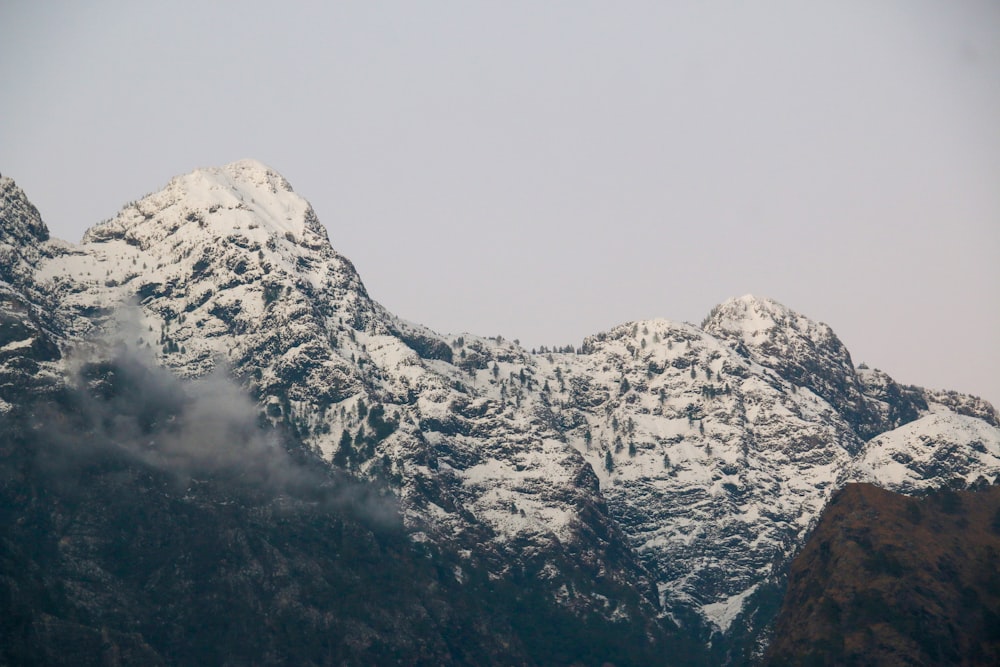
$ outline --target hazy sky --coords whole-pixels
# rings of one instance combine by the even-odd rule
[[[1000,1],[539,2],[45,2],[5,0],[0,5],[0,172],[18,180],[57,237],[78,242],[84,229],[178,174],[251,156],[279,170],[314,206],[338,250],[354,261],[372,296],[394,312],[440,331],[504,335],[528,346],[563,345],[630,319],[660,317],[698,323],[716,302],[748,292],[771,297],[834,328],[855,357],[906,382],[976,393],[1000,402]]]

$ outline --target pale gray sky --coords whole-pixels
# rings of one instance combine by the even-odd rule
[[[0,6],[0,170],[25,188],[56,236],[77,242],[84,229],[178,174],[251,156],[281,171],[314,206],[337,249],[355,262],[371,294],[393,312],[443,332],[499,333],[528,345],[563,345],[630,319],[660,317],[697,323],[720,300],[750,292],[775,299],[834,328],[855,356],[905,382],[976,393],[1000,402],[1000,2],[951,0],[708,2],[168,2],[160,3],[3,0]]]

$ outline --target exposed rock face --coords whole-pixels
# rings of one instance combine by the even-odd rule
[[[618,581],[595,567],[636,567],[623,539],[613,534],[581,537],[595,553],[578,555],[573,544],[543,552],[527,539],[504,555],[457,539],[433,541],[405,524],[394,496],[382,485],[354,480],[313,455],[293,432],[259,423],[257,407],[221,377],[186,382],[128,355],[81,364],[58,391],[20,400],[0,421],[0,521],[9,528],[0,538],[0,664],[445,664],[656,664],[664,650],[696,664],[699,655],[692,641],[663,629],[631,579]],[[574,588],[575,598],[552,590],[553,582]],[[597,593],[608,601],[596,609],[584,602]],[[605,604],[619,611],[609,619]]]
[[[477,572],[498,591],[520,590],[550,618],[560,617],[563,637],[599,637],[590,656],[649,664],[648,655],[685,655],[685,636],[701,642],[704,660],[738,662],[761,646],[763,629],[773,615],[786,568],[835,489],[854,479],[912,492],[1000,476],[1000,420],[990,404],[971,397],[900,386],[881,371],[856,368],[832,330],[770,300],[746,296],[716,306],[701,328],[662,320],[629,323],[587,338],[578,352],[531,354],[502,337],[446,336],[395,317],[370,298],[352,264],[336,252],[308,203],[280,175],[252,160],[183,175],[88,231],[79,247],[50,239],[35,211],[11,182],[6,187],[3,288],[10,297],[11,342],[0,350],[15,359],[1,397],[16,414],[39,377],[55,388],[80,389],[80,367],[109,369],[124,352],[190,381],[230,375],[251,399],[259,426],[282,433],[289,448],[318,468],[385,491],[397,504],[407,545],[432,550],[464,573]],[[508,618],[507,659],[529,661],[545,640]],[[568,658],[590,649],[582,645],[558,654]]]
[[[1000,486],[988,487],[977,492],[943,489],[918,500],[863,484],[851,484],[835,495],[805,547],[792,564],[787,593],[766,662],[770,665],[938,664],[993,665],[1000,663],[1000,570],[996,569],[1000,545]]]
[[[61,325],[54,302],[43,288],[37,284],[35,275],[38,266],[43,260],[44,244],[48,239],[48,231],[35,208],[12,179],[0,176],[0,414],[10,410],[14,402],[30,393],[44,391],[57,381],[59,373],[50,363],[59,359],[58,334]]]
[[[911,494],[918,494],[942,487],[963,488],[997,480],[1000,475],[1000,446],[996,427],[981,419],[945,410],[926,415],[897,429],[878,436],[867,442],[853,464],[856,472],[851,476],[860,481],[871,480],[895,491]]]
[[[795,385],[809,389],[828,403],[850,424],[863,440],[892,427],[871,405],[873,397],[865,395],[865,388],[855,370],[850,354],[828,325],[812,321],[771,300],[746,296],[725,302],[714,308],[703,324],[705,331],[728,342],[739,352],[760,365],[775,371]],[[885,375],[887,386],[880,396],[888,401],[895,399],[893,382]]]

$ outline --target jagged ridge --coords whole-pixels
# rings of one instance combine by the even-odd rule
[[[695,632],[724,631],[735,637],[752,620],[755,595],[778,580],[833,491],[851,479],[867,479],[895,489],[905,477],[910,490],[940,485],[954,477],[998,476],[997,412],[983,402],[898,385],[882,372],[857,368],[832,330],[767,299],[746,296],[715,307],[701,328],[660,320],[630,323],[586,339],[579,354],[531,354],[500,337],[444,336],[394,317],[369,297],[354,267],[334,250],[311,208],[280,176],[257,162],[244,161],[176,178],[162,191],[126,206],[115,218],[90,229],[80,247],[32,236],[46,261],[18,264],[60,308],[63,346],[98,335],[145,351],[183,377],[201,377],[217,368],[229,369],[258,401],[266,421],[289,426],[310,449],[338,468],[389,485],[400,500],[411,539],[451,545],[484,560],[498,578],[531,573],[560,605],[609,618],[671,616]],[[923,418],[957,411],[973,420],[953,430],[941,466],[911,465],[898,453],[922,433]],[[869,438],[908,425],[911,430],[869,443]],[[879,464],[887,456],[906,471]]]

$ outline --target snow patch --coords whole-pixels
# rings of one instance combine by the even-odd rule
[[[760,584],[755,584],[749,588],[720,602],[703,605],[701,609],[704,616],[718,627],[722,633],[727,632],[732,623],[742,610],[745,602],[757,589]]]

